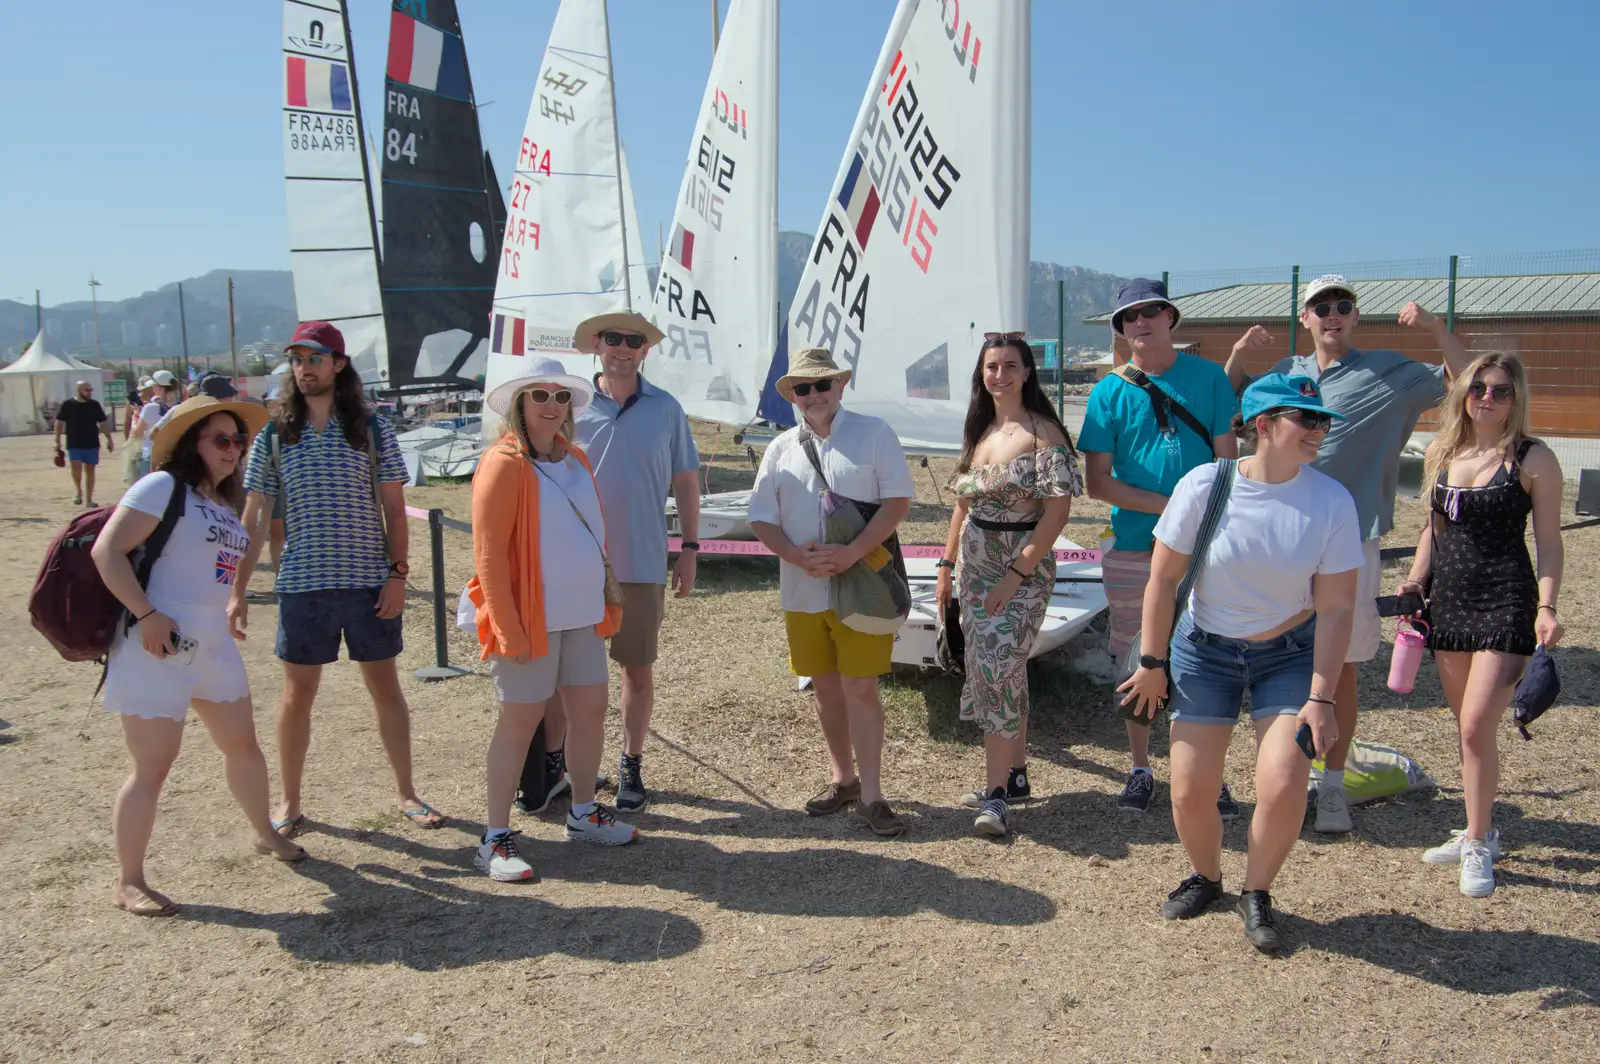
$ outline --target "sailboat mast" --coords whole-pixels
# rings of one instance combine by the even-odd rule
[[[478,132],[480,145],[485,142],[482,134],[481,121],[470,74],[470,64],[464,44],[464,30],[463,33],[462,62],[468,85],[468,103],[473,107],[473,119]],[[493,197],[490,191],[487,150],[481,153],[479,162],[486,203],[486,214],[492,218],[493,214]],[[485,233],[485,248],[491,247],[496,235],[492,233]]]
[[[357,126],[357,144],[363,145],[368,143],[362,111],[353,43],[351,35],[347,0],[340,0],[340,13],[343,26],[352,100],[352,108]],[[367,203],[374,255],[379,264],[381,277],[381,247],[372,190],[368,153],[360,150],[365,198]],[[380,367],[386,380],[388,366],[386,364]]]
[[[602,9],[606,38],[607,73],[610,92],[613,127],[614,157],[617,165],[617,195],[619,216],[622,220],[623,235],[622,248],[623,259],[622,266],[626,304],[630,312],[634,310],[627,252],[627,214],[623,192],[620,135],[616,109],[616,90],[609,24],[608,4],[602,0]]]

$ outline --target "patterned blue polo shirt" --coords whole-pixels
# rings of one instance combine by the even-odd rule
[[[387,579],[389,565],[381,515],[373,496],[370,458],[367,450],[350,447],[336,414],[321,432],[306,425],[297,444],[281,446],[281,470],[274,470],[265,432],[251,448],[244,484],[247,491],[284,496],[286,541],[275,586],[278,593],[377,587]],[[376,416],[379,481],[404,483],[408,478],[396,436],[386,419]]]

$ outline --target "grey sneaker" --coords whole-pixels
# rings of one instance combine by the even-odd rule
[[[565,838],[570,841],[593,842],[611,846],[625,845],[637,840],[639,836],[636,827],[616,819],[615,813],[604,805],[596,803],[594,809],[586,815],[579,817],[569,810],[565,825]]]
[[[1351,832],[1353,828],[1347,796],[1342,788],[1332,789],[1319,787],[1317,792],[1314,831],[1323,834],[1343,834]]]
[[[624,754],[621,759],[616,804],[618,811],[632,813],[640,812],[647,808],[650,802],[650,798],[642,780],[642,755],[632,756]]]
[[[1422,861],[1429,864],[1455,866],[1460,864],[1466,833],[1464,829],[1452,830],[1450,840],[1438,846],[1426,850],[1422,856]],[[1486,841],[1491,858],[1497,860],[1501,855],[1500,834],[1498,830],[1490,830]]]
[[[1154,777],[1150,772],[1133,771],[1130,775],[1121,794],[1115,803],[1120,811],[1142,814],[1147,811],[1152,801],[1154,790]]]

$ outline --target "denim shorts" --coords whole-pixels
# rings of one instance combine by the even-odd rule
[[[304,665],[325,665],[337,660],[342,636],[350,660],[356,662],[375,662],[397,657],[402,649],[403,614],[391,619],[380,619],[375,611],[382,585],[372,588],[330,589],[298,593],[281,593],[277,595],[279,614],[275,653],[285,663]]]
[[[90,466],[98,466],[100,451],[98,446],[91,448],[67,448],[67,454],[70,461]]]
[[[1314,615],[1299,625],[1269,640],[1249,641],[1212,635],[1197,628],[1188,612],[1179,621],[1170,649],[1171,720],[1230,725],[1237,721],[1246,689],[1250,692],[1253,719],[1298,714],[1310,694],[1313,675],[1313,650],[1316,619]]]

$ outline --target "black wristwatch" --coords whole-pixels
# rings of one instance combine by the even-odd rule
[[[700,549],[700,542],[691,540],[689,541],[682,541],[680,550],[685,551],[693,551],[698,552]]]
[[[1167,659],[1155,657],[1147,654],[1141,654],[1139,661],[1140,666],[1147,669],[1159,669],[1164,668],[1167,664]]]
[[[407,580],[409,575],[409,566],[406,560],[391,562],[389,568],[390,579],[397,577],[403,580]]]

